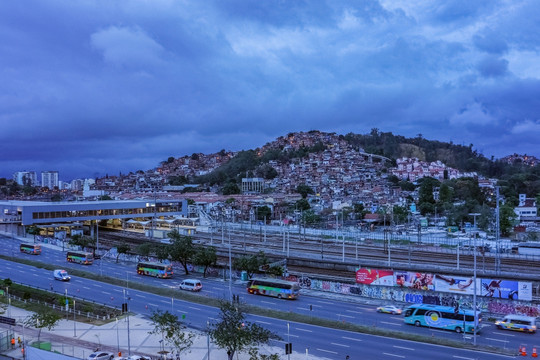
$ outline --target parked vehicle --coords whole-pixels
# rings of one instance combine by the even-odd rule
[[[114,354],[109,352],[102,351],[98,351],[91,354],[87,357],[87,360],[113,360],[114,358]]]
[[[192,291],[196,292],[201,290],[202,288],[202,284],[199,280],[193,279],[186,279],[182,281],[180,285],[180,289],[185,290]]]
[[[64,281],[69,281],[71,278],[66,270],[60,269],[58,269],[53,271],[53,275],[55,280]]]
[[[532,317],[517,315],[506,315],[503,319],[494,322],[498,329],[510,330],[526,332],[531,333],[535,333],[537,328],[536,323],[536,318]]]

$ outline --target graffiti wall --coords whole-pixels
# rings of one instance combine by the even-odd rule
[[[359,283],[355,284],[349,284],[329,281],[303,276],[297,276],[291,275],[285,279],[297,282],[301,288],[313,290],[330,292],[363,297],[385,301],[393,301],[409,303],[419,303],[449,306],[455,307],[458,304],[464,307],[473,307],[473,297],[465,293],[445,293],[433,291],[422,291],[414,288],[414,287],[374,286]],[[477,297],[477,305],[484,312],[503,315],[510,314],[519,314],[529,316],[540,316],[540,305],[534,304],[530,302],[520,301],[512,301],[507,298]]]

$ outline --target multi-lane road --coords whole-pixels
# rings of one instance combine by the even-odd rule
[[[177,272],[173,279],[158,279],[136,275],[135,264],[116,263],[112,260],[100,260],[89,266],[67,263],[61,249],[43,247],[42,255],[36,256],[21,254],[18,249],[19,241],[0,236],[0,254],[16,257],[23,257],[68,269],[74,268],[125,280],[125,286],[118,286],[74,276],[68,283],[54,282],[51,271],[4,260],[0,260],[0,277],[49,290],[49,284],[53,283],[54,291],[84,299],[119,307],[127,298],[131,311],[149,315],[155,309],[168,310],[180,316],[185,315],[187,325],[196,329],[204,329],[208,321],[215,321],[219,310],[215,308],[132,289],[129,283],[137,282],[159,287],[178,289],[179,282],[187,276]],[[410,359],[428,358],[453,359],[480,359],[509,358],[501,355],[451,348],[443,348],[432,345],[331,329],[251,315],[249,319],[275,332],[282,337],[281,343],[292,342],[295,351],[335,359],[362,354],[362,358],[373,359],[397,358]],[[472,342],[471,338],[463,339],[463,335],[426,328],[418,328],[404,325],[402,317],[375,313],[376,305],[353,303],[344,300],[338,296],[323,298],[304,294],[296,302],[246,294],[245,284],[231,284],[232,293],[240,295],[241,301],[254,305],[289,312],[377,327],[381,329],[394,330],[462,341]],[[477,338],[477,344],[496,346],[509,349],[517,349],[520,344],[534,345],[537,341],[536,335],[502,332],[488,324]],[[198,295],[229,299],[229,284],[221,279],[205,279],[203,291]]]

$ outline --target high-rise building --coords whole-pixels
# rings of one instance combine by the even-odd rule
[[[58,171],[42,171],[41,174],[42,187],[48,187],[49,189],[53,189],[58,186],[59,182]]]
[[[14,173],[13,178],[16,183],[23,186],[27,185],[32,186],[36,186],[37,184],[37,175],[35,171],[20,171]]]

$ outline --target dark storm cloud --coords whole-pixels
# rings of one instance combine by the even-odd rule
[[[369,132],[372,127],[406,136],[421,134],[426,138],[474,145],[487,155],[503,156],[513,152],[537,153],[540,71],[539,62],[539,5],[532,1],[501,2],[439,1],[412,3],[408,1],[244,1],[99,1],[57,2],[0,2],[0,122],[1,178],[20,170],[59,170],[62,179],[126,172],[152,168],[169,157],[194,153],[255,148],[291,131]]]

